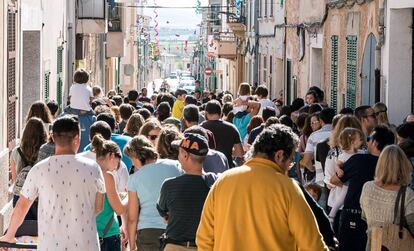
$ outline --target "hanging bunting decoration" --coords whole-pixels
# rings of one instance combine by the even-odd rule
[[[160,55],[159,46],[159,39],[158,22],[158,13],[156,0],[154,0],[154,6],[155,8],[153,9],[154,17],[154,52],[154,57]]]

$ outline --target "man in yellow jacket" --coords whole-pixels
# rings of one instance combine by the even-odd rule
[[[298,142],[298,138],[289,127],[281,125],[273,125],[264,130],[258,137],[251,150],[252,157],[244,166],[227,171],[215,183],[209,193],[204,206],[201,219],[196,238],[197,247],[199,251],[213,250],[262,251],[268,250],[275,251],[328,251],[317,226],[315,218],[298,185],[286,175],[294,155]]]

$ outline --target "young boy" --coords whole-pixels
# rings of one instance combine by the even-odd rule
[[[92,110],[90,103],[94,97],[93,95],[92,88],[88,85],[87,84],[89,80],[89,73],[82,69],[75,71],[74,78],[74,83],[70,88],[69,94],[70,104],[71,109],[75,109],[87,112]]]
[[[173,106],[172,113],[172,115],[173,117],[181,120],[181,119],[183,116],[183,110],[185,105],[184,103],[187,93],[184,89],[177,89],[176,94],[176,98],[177,98]]]

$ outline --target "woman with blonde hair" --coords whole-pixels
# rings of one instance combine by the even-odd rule
[[[378,124],[384,124],[388,126],[390,126],[390,125],[387,113],[387,107],[384,103],[380,102],[377,102],[373,107],[375,113],[376,119],[377,117]]]
[[[150,119],[144,123],[140,129],[139,134],[144,136],[150,140],[154,147],[157,145],[159,135],[162,128],[162,127],[159,121],[155,119]]]
[[[407,187],[411,181],[412,165],[401,148],[396,145],[389,145],[381,152],[375,171],[375,179],[364,184],[360,200],[362,211],[362,218],[367,221],[368,229],[368,233],[371,232],[372,227],[381,227],[387,224],[391,224],[394,222],[396,198],[399,192],[405,190],[405,213],[404,217],[406,222],[406,226],[410,233],[414,236],[414,193],[412,189]],[[368,235],[367,250],[370,250],[370,233]]]
[[[141,250],[156,251],[160,250],[160,245],[159,238],[165,231],[166,225],[163,221],[163,217],[160,217],[156,207],[162,184],[166,179],[178,176],[182,174],[181,166],[177,161],[166,159],[159,160],[159,156],[153,144],[142,134],[133,138],[124,148],[124,152],[132,161],[136,170],[130,177],[128,184],[128,230],[130,250]]]
[[[133,137],[139,135],[140,130],[143,125],[145,122],[145,121],[141,114],[137,113],[133,113],[128,120],[128,121],[125,127],[124,132],[123,134],[128,136]]]

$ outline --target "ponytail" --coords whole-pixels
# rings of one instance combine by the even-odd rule
[[[121,152],[117,144],[110,140],[105,140],[101,134],[96,134],[93,138],[91,143],[92,147],[92,148],[96,154],[96,157],[99,158],[105,157],[108,153],[112,153],[116,155],[116,156],[120,158],[122,157]]]

